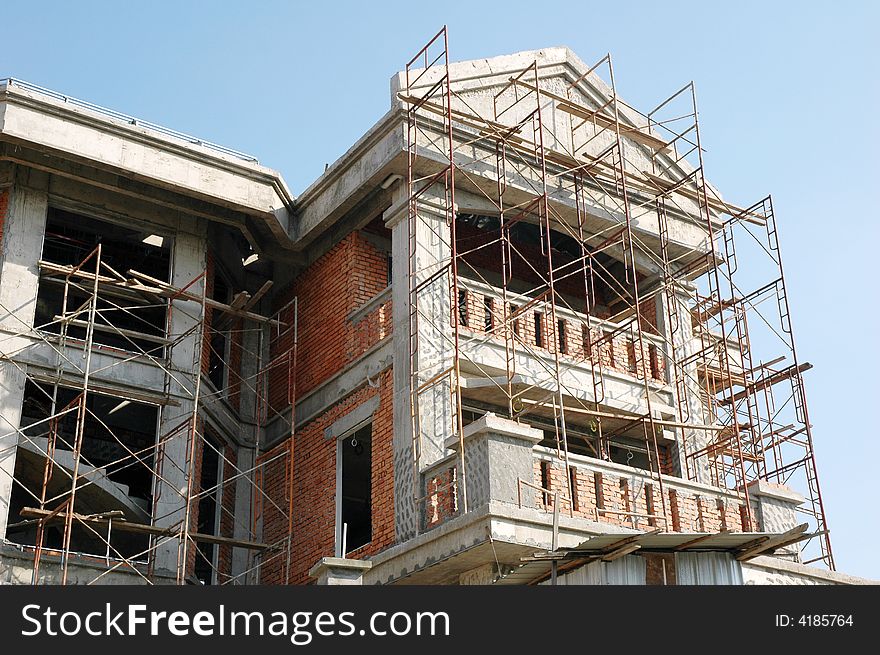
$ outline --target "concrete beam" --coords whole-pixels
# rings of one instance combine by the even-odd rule
[[[340,217],[348,212],[372,190],[379,186],[392,173],[405,174],[405,128],[402,111],[391,111],[384,116],[322,175],[298,197],[290,234],[298,249],[305,247],[330,225],[334,224]]]
[[[30,143],[39,150],[54,151],[80,161],[90,161],[105,169],[125,173],[129,176],[147,181],[156,186],[182,191],[189,195],[217,200],[230,206],[268,214],[276,214],[286,232],[288,216],[285,209],[292,204],[292,198],[279,174],[253,161],[249,161],[126,121],[32,90],[13,85],[3,87],[0,102],[5,106],[0,133],[5,139]]]

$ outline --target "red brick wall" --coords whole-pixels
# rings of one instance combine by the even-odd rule
[[[229,367],[227,397],[230,404],[236,411],[240,411],[240,401],[242,381],[241,372],[243,347],[242,346],[242,340],[243,336],[242,331],[244,326],[242,319],[238,318],[231,323]]]
[[[233,479],[238,472],[237,467],[237,451],[233,446],[228,445],[222,450],[226,461],[221,463],[222,467],[220,528],[219,534],[224,537],[233,538],[236,520],[241,521],[243,517],[234,517],[237,479]],[[227,545],[220,545],[218,555],[218,583],[223,583],[230,579],[231,575],[232,555],[232,547]]]
[[[431,529],[440,525],[458,514],[456,470],[454,466],[428,479],[426,483],[426,498],[423,511],[424,522],[427,529]]]
[[[591,326],[589,338],[595,361],[600,365],[641,378],[644,370],[649,377],[661,382],[666,382],[665,359],[660,347],[645,340],[643,349],[636,348],[637,338],[635,330],[624,330],[598,343],[603,336],[601,329]],[[562,352],[573,359],[585,361],[590,359],[584,321],[561,318],[564,332],[561,336],[558,324],[553,326],[548,304],[540,303],[518,314],[515,319],[518,341],[527,345],[530,349],[554,352],[560,347],[560,341],[564,341]],[[488,333],[487,325],[492,324],[491,332],[503,339],[503,311],[501,299],[492,298],[493,303],[490,312],[484,294],[460,288],[460,295],[464,296],[463,313],[457,306],[452,319],[462,326],[479,333]],[[536,312],[541,314],[541,346],[536,345]],[[642,323],[648,326],[653,318],[642,315]],[[645,332],[653,332],[653,328],[645,327]],[[654,303],[652,299],[642,304]]]
[[[291,551],[289,584],[303,584],[309,582],[308,571],[320,558],[335,555],[336,477],[336,439],[325,439],[324,432],[332,423],[378,394],[380,401],[373,418],[372,435],[372,538],[370,543],[347,555],[352,558],[368,557],[394,544],[393,465],[393,383],[390,369],[378,377],[378,389],[368,385],[357,390],[319,416],[298,429],[294,438],[293,477],[279,464],[264,475],[264,493],[273,498],[284,498],[289,484],[293,500],[293,537]],[[287,532],[287,517],[278,512],[265,509],[263,513],[263,541],[276,544]],[[283,584],[285,580],[285,554],[275,558],[262,566],[261,584]],[[287,442],[277,449],[289,449]]]
[[[206,306],[203,327],[203,337],[201,363],[202,374],[207,375],[209,370],[211,351],[211,333],[210,326],[214,310],[211,306]],[[206,297],[211,298],[214,290],[215,264],[215,259],[212,251],[209,247],[206,257],[206,270],[205,275]]]
[[[276,296],[273,310],[278,311],[296,295],[298,302],[298,345],[296,375],[296,391],[299,396],[310,391],[356,359],[378,339],[391,333],[391,310],[389,302],[355,326],[348,319],[349,314],[360,307],[387,286],[387,257],[357,231],[350,234],[301,273],[286,290]],[[270,406],[278,412],[287,404],[287,370],[280,365],[269,373]],[[292,334],[272,346],[272,358],[277,357],[291,346]],[[293,323],[292,309],[280,320]]]
[[[620,476],[605,471],[597,478],[596,472],[576,467],[574,496],[578,499],[572,514],[596,520],[598,509],[658,515],[653,521],[645,517],[637,517],[635,528],[665,527],[661,517],[663,513],[663,499],[660,495],[659,484],[639,477]],[[725,527],[732,532],[748,531],[747,521],[740,516],[744,510],[744,503],[731,499],[696,494],[680,489],[670,489],[668,485],[664,485],[666,512],[669,531],[684,532],[716,532]],[[554,463],[549,466],[550,490],[558,490],[563,497],[568,495],[568,473],[563,465]],[[620,514],[598,512],[598,519],[602,522],[633,527],[633,518]],[[537,508],[552,511],[552,495],[545,504],[542,492],[535,492],[535,503]],[[541,486],[541,459],[534,462],[534,484]],[[601,486],[602,503],[597,503],[596,492],[598,478]],[[561,510],[566,514],[569,510],[569,501],[561,500]]]
[[[347,358],[350,362],[355,360],[377,343],[392,333],[393,326],[392,303],[390,298],[373,309],[370,313],[351,323],[351,327],[347,335]]]
[[[8,208],[9,192],[6,190],[0,190],[0,244],[2,244],[6,219]]]
[[[294,443],[289,439],[258,458],[256,471],[252,518],[254,528],[262,521],[261,541],[276,548],[273,552],[263,553],[262,579],[264,583],[282,583],[284,578],[284,570],[286,559],[286,550],[278,548],[289,535],[289,507],[292,479],[289,472],[290,462],[293,456]]]

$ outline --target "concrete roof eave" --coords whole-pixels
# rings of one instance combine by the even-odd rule
[[[7,83],[0,85],[0,139],[13,144],[22,144],[45,153],[137,179],[160,188],[196,198],[243,213],[265,223],[268,231],[285,247],[289,247],[290,212],[295,200],[280,174],[253,161],[179,138],[84,106],[67,102],[37,90]]]
[[[302,249],[312,242],[376,189],[391,174],[406,175],[404,119],[406,115],[399,109],[392,109],[383,116],[298,197],[296,201],[290,235],[296,249]]]

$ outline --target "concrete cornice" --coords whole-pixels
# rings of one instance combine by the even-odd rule
[[[804,496],[796,492],[786,485],[777,484],[761,480],[757,480],[749,484],[748,489],[751,497],[767,497],[798,505],[803,504],[805,500]]]
[[[464,427],[462,439],[466,442],[478,436],[485,434],[494,434],[521,439],[534,445],[540,442],[543,438],[543,432],[539,430],[506,418],[500,417],[490,411],[477,420]],[[453,436],[446,438],[445,447],[457,449],[459,444],[458,437]]]
[[[194,143],[154,130],[140,122],[128,122],[80,105],[69,104],[39,92],[14,85],[5,85],[0,92],[0,102],[11,102],[93,127],[164,150],[178,153],[203,163],[222,168],[257,181],[269,182],[275,185],[288,206],[293,205],[294,197],[279,172],[253,161]]]
[[[91,109],[79,101],[68,103],[45,92],[9,83],[0,86],[0,139],[12,145],[33,148],[49,155],[46,166],[55,158],[86,165],[140,182],[233,209],[266,222],[268,230],[284,249],[290,247],[288,233],[294,198],[280,174],[255,162],[154,129],[107,110]]]
[[[361,155],[395,128],[400,126],[406,115],[400,110],[391,109],[387,112],[338,158],[296,198],[296,211],[312,202],[317,196],[333,184],[359,159]]]
[[[880,581],[872,580],[793,562],[770,556],[759,556],[743,563],[743,567],[755,567],[775,572],[781,571],[804,577],[817,579],[827,583],[843,585],[879,585]]]

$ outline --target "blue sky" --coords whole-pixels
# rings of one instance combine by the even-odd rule
[[[879,220],[869,195],[878,183],[878,85],[880,2],[550,2],[279,2],[54,2],[4,0],[0,14],[0,76],[14,76],[250,153],[282,172],[294,193],[299,193],[389,108],[389,77],[445,22],[449,25],[451,57],[461,60],[566,44],[588,62],[612,52],[619,93],[635,107],[649,108],[692,79],[697,85],[707,175],[731,201],[747,205],[772,192],[780,229],[800,356],[815,365],[806,377],[820,476],[839,570],[880,580],[880,559],[875,552],[880,516],[877,472],[880,461],[880,414],[871,414],[880,402],[880,304],[875,299]]]

